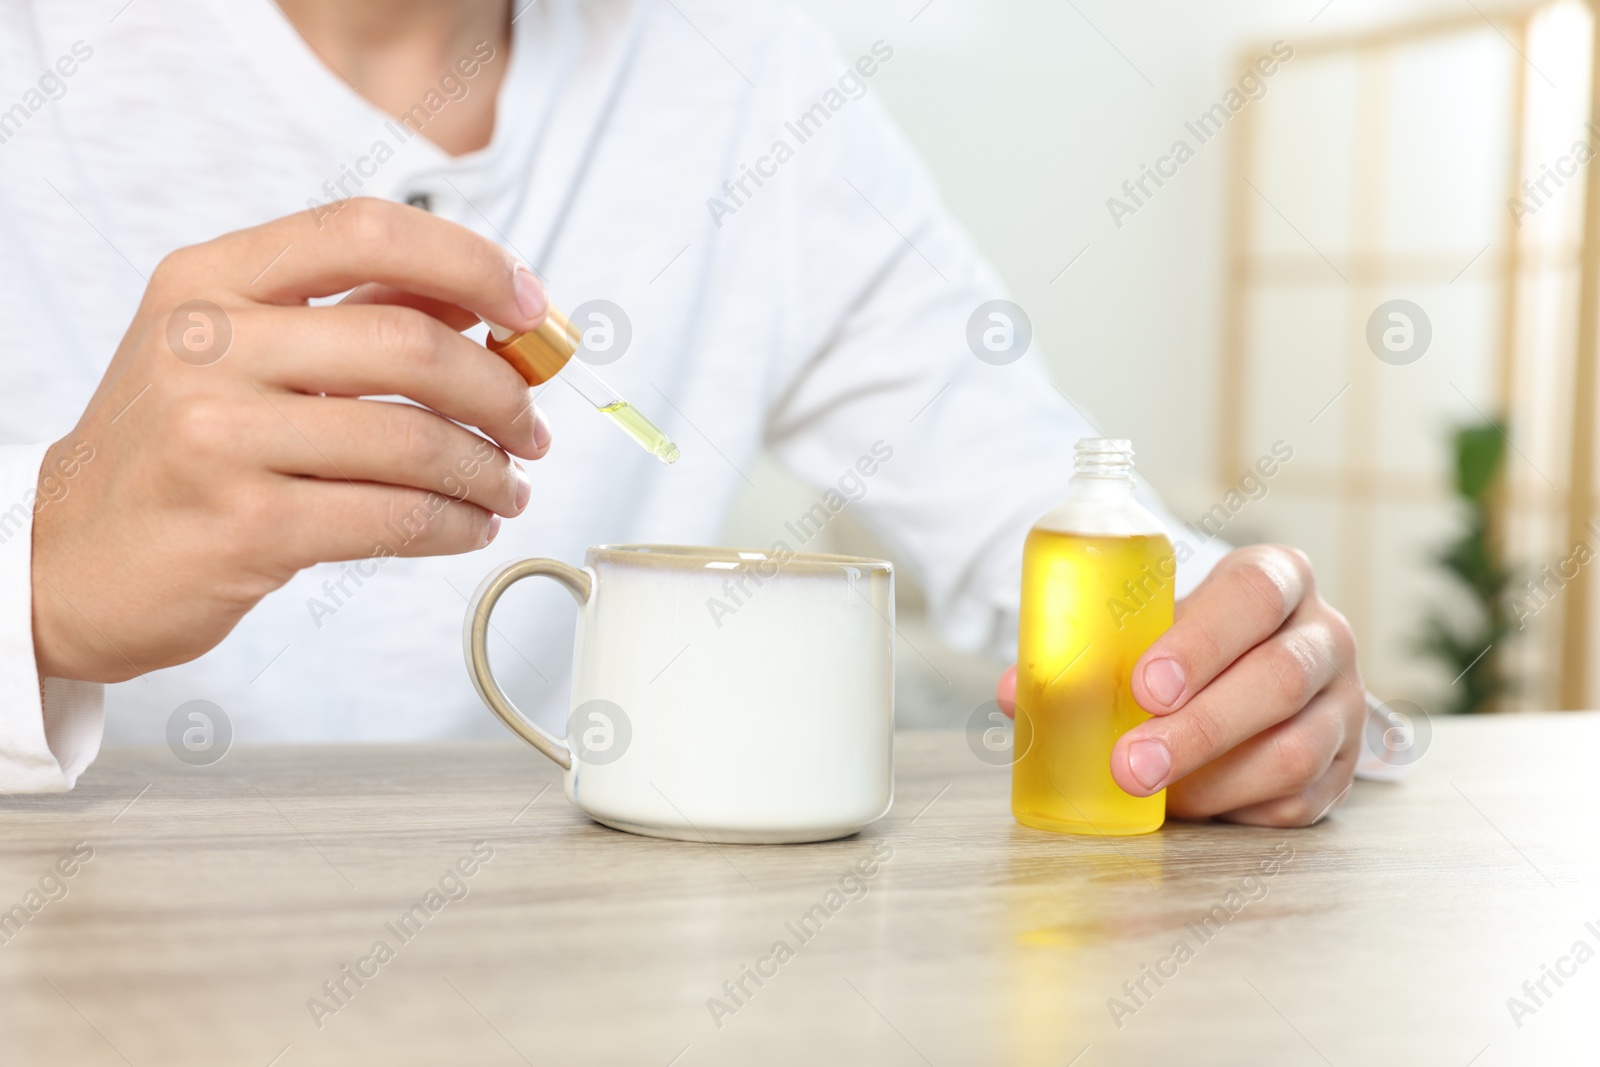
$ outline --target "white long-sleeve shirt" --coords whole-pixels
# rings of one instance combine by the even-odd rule
[[[158,740],[177,705],[204,698],[224,708],[240,741],[446,738],[498,731],[467,680],[458,638],[467,594],[502,560],[538,554],[579,562],[586,546],[610,542],[712,542],[763,445],[820,491],[837,486],[876,444],[893,452],[846,505],[923,584],[942,634],[957,646],[1005,655],[1014,639],[1023,533],[1065,493],[1074,441],[1097,432],[1051,384],[1036,351],[1005,365],[978,360],[968,342],[968,318],[1004,287],[941,204],[926,171],[876,101],[871,81],[894,63],[892,42],[842,57],[807,22],[771,5],[730,0],[545,0],[519,8],[489,147],[455,158],[363,99],[308,46],[267,0],[146,3],[0,0],[0,653],[0,791],[68,789],[99,748],[102,687],[38,678],[31,641],[30,526],[43,447],[68,432],[97,384],[158,261],[171,250],[353,194],[413,201],[510,247],[540,273],[559,307],[607,299],[624,309],[633,330],[628,351],[602,373],[675,437],[684,457],[669,468],[639,450],[558,381],[539,396],[557,434],[552,453],[531,467],[532,505],[484,553],[387,561],[357,582],[346,563],[315,566],[263,600],[218,647],[195,661],[104,689],[115,737]],[[574,610],[556,589],[517,591],[496,614],[496,665],[505,688],[546,724],[564,718]],[[410,114],[419,127],[475,84],[465,64]],[[1179,594],[1199,580],[1223,549],[1207,544],[1180,569]],[[806,547],[777,521],[770,540]]]

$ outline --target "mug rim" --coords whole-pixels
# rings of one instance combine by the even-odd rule
[[[676,565],[681,566],[687,562],[721,562],[741,566],[776,560],[772,550],[739,547],[650,543],[595,544],[585,554],[592,559],[603,557],[612,562],[634,562],[648,561],[665,566]],[[785,549],[789,556],[779,566],[790,567],[796,564],[832,570],[845,567],[853,567],[893,574],[893,565],[890,561],[869,557],[822,553],[795,552]]]

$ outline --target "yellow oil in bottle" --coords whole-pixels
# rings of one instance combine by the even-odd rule
[[[1093,835],[1131,835],[1154,831],[1164,823],[1165,790],[1148,797],[1133,797],[1119,788],[1110,773],[1110,753],[1120,735],[1148,718],[1131,693],[1131,671],[1141,655],[1172,622],[1175,566],[1171,542],[1164,535],[1086,536],[1036,526],[1025,543],[1019,634],[1012,806],[1017,821],[1038,829]]]
[[[620,400],[597,409],[605,414],[642,446],[663,462],[669,464],[676,462],[680,455],[679,450],[663,431],[625,400]]]

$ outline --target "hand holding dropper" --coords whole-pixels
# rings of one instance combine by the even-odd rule
[[[611,387],[581,360],[571,360],[581,343],[579,335],[562,312],[551,305],[543,323],[533,330],[518,334],[485,319],[490,331],[486,346],[508,361],[531,386],[539,386],[558,376],[646,450],[666,464],[674,463],[680,456],[678,448],[659,428]]]

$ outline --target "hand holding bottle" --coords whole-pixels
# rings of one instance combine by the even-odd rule
[[[1130,795],[1146,796],[1166,787],[1168,814],[1185,819],[1217,818],[1252,825],[1301,826],[1317,822],[1348,793],[1358,758],[1366,712],[1354,636],[1346,620],[1319,596],[1311,564],[1303,552],[1283,546],[1261,545],[1237,549],[1222,560],[1196,590],[1176,604],[1174,625],[1141,656],[1133,671],[1134,696],[1152,718],[1123,734],[1111,753],[1111,774]],[[1015,699],[1015,667],[1001,677],[996,698],[1007,708]]]

